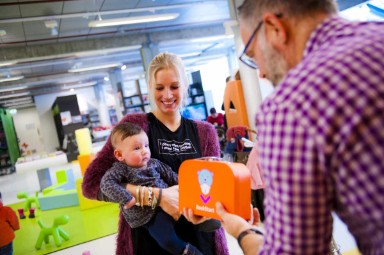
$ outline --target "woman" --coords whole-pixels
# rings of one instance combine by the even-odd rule
[[[151,152],[153,157],[171,166],[176,173],[181,163],[187,159],[209,156],[220,156],[220,150],[216,132],[213,126],[207,122],[187,120],[180,115],[180,108],[188,93],[188,82],[181,59],[174,54],[166,53],[160,53],[149,64],[148,80],[150,99],[156,107],[152,112],[147,114],[143,113],[126,115],[120,122],[132,122],[141,126],[148,133]],[[175,228],[178,235],[186,241],[197,247],[204,255],[215,254],[229,254],[223,228],[211,233],[196,232],[193,225],[182,216],[179,220],[180,214],[178,208],[178,190],[176,185],[162,190],[161,197],[159,188],[152,189],[155,197],[161,198],[157,205],[177,221]],[[168,254],[161,249],[143,227],[132,229],[120,215],[116,254]],[[109,138],[106,144],[85,172],[83,183],[83,193],[87,198],[108,201],[108,198],[104,196],[100,190],[100,181],[105,172],[109,169],[116,160],[114,156],[110,140]],[[130,185],[126,185],[127,190],[134,194],[137,187]]]

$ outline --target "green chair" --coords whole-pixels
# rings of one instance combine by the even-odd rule
[[[40,220],[38,220],[38,223],[41,229],[35,247],[38,251],[41,248],[43,241],[47,244],[49,243],[49,239],[50,235],[52,235],[56,246],[60,247],[62,243],[62,239],[66,240],[67,242],[69,239],[69,234],[63,230],[60,226],[60,225],[64,225],[68,223],[69,219],[69,215],[60,215],[62,216],[57,216],[54,220],[53,225],[50,227],[45,226],[43,222]]]

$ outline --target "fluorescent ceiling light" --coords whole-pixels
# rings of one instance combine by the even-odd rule
[[[4,82],[11,81],[19,80],[24,78],[25,77],[21,75],[21,76],[8,77],[4,78],[0,78],[0,82]]]
[[[6,61],[4,62],[0,62],[0,67],[6,66],[13,65],[17,63],[17,61]]]
[[[92,81],[92,82],[83,83],[74,85],[64,85],[62,88],[62,90],[69,90],[77,88],[87,87],[96,85],[97,83],[96,81]]]
[[[7,92],[11,91],[20,90],[26,89],[29,87],[27,86],[23,86],[21,87],[16,87],[4,89],[0,89],[0,92]]]
[[[99,27],[112,26],[125,25],[143,23],[153,22],[160,21],[171,20],[176,18],[180,15],[177,13],[172,13],[170,14],[162,14],[150,15],[133,17],[121,18],[111,19],[101,20],[97,20],[89,22],[88,26],[91,27]]]
[[[190,52],[192,53],[178,54],[179,57],[183,58],[197,56],[201,54],[201,52]]]
[[[68,70],[68,72],[81,72],[93,70],[104,69],[116,67],[121,66],[121,63],[111,63],[113,64],[108,64],[96,66],[91,66],[80,68],[73,68]]]
[[[217,36],[207,37],[198,38],[190,39],[190,42],[196,43],[203,42],[207,42],[221,40],[234,38],[234,37],[233,33],[232,35],[221,35]]]
[[[33,100],[31,96],[27,96],[29,97],[23,97],[14,99],[4,100],[3,103],[6,104],[21,103],[29,102],[27,103],[33,102]]]
[[[22,96],[29,95],[32,93],[28,91],[29,92],[18,93],[3,95],[0,96],[0,99],[2,99],[16,97]]]

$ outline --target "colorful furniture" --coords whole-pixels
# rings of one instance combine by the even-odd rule
[[[62,243],[62,239],[67,240],[65,241],[69,240],[69,234],[63,230],[60,226],[60,225],[64,225],[68,223],[69,221],[69,216],[67,215],[62,215],[56,217],[51,227],[47,227],[41,220],[38,220],[38,224],[41,228],[35,247],[38,250],[40,250],[42,245],[43,241],[47,244],[49,243],[49,239],[50,235],[52,235],[56,246],[60,247]]]
[[[79,205],[79,201],[76,189],[75,180],[74,175],[72,169],[66,170],[60,170],[56,172],[57,184],[46,188],[42,191],[43,195],[39,197],[40,209],[43,210],[48,210],[66,207]]]
[[[52,180],[51,180],[49,168],[43,168],[45,169],[41,169],[37,170],[37,173],[40,187],[40,191],[42,191],[46,188],[50,186],[52,186]]]
[[[37,191],[34,197],[29,197],[26,192],[20,192],[17,194],[17,198],[20,199],[25,199],[26,201],[25,200],[24,212],[26,212],[31,208],[33,203],[35,204],[35,207],[40,208],[39,202],[38,199],[38,193]]]
[[[43,190],[43,195],[45,195],[54,190],[66,190],[75,189],[75,180],[74,175],[72,169],[68,169],[66,170],[58,170],[56,173],[57,184],[50,186],[44,189]]]
[[[89,209],[97,207],[107,205],[112,203],[108,202],[93,200],[86,198],[82,193],[82,185],[83,179],[81,178],[79,179],[77,179],[76,182],[77,193],[80,209],[83,210]]]
[[[240,125],[249,126],[246,107],[244,97],[242,86],[242,82],[239,80],[229,81],[226,85],[224,95],[224,107],[226,116],[227,124],[227,128],[234,126]]]

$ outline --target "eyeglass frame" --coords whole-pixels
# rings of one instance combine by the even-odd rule
[[[246,53],[250,45],[258,31],[261,27],[263,23],[263,20],[261,20],[257,25],[249,39],[245,46],[243,51],[239,57],[239,60],[243,63],[249,67],[253,69],[258,69],[258,66],[251,57],[249,57]],[[281,13],[279,13],[274,15],[279,18],[280,18],[284,15]],[[249,61],[248,61],[243,57],[245,56]],[[252,62],[249,62],[250,61]]]

